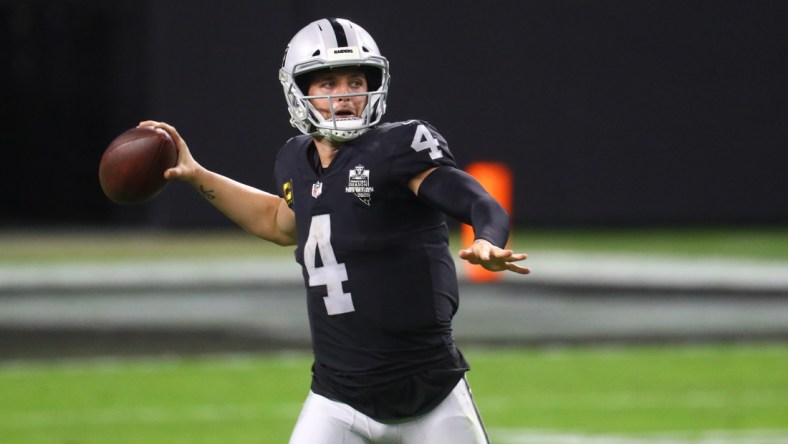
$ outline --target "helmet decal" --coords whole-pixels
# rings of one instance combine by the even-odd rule
[[[336,37],[337,47],[348,47],[348,41],[346,36],[345,31],[341,23],[335,18],[331,18],[329,21],[334,31]]]

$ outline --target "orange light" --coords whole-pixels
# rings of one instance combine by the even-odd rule
[[[474,162],[467,167],[466,172],[475,178],[493,198],[497,200],[508,213],[512,215],[513,189],[513,184],[511,171],[505,164],[494,162]],[[501,273],[489,271],[478,265],[474,265],[464,261],[465,269],[468,279],[475,282],[486,282],[498,280],[502,277]],[[474,235],[472,227],[461,223],[461,244],[465,249],[474,242]]]

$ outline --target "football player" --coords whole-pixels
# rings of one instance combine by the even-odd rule
[[[163,122],[142,122],[169,131],[179,150],[179,164],[165,172],[165,178],[188,181],[222,212],[252,234],[281,245],[296,245],[295,256],[303,271],[314,357],[311,388],[289,442],[296,444],[337,443],[482,443],[489,442],[464,375],[470,367],[454,342],[451,321],[459,306],[457,275],[449,249],[445,214],[474,226],[475,243],[459,252],[460,258],[494,271],[530,272],[518,263],[527,257],[505,248],[509,234],[509,215],[473,178],[458,168],[446,141],[428,122],[417,120],[382,124],[390,80],[389,64],[370,35],[358,25],[343,19],[321,19],[306,26],[289,42],[279,75],[293,126],[304,134],[289,139],[278,153],[275,168],[278,196],[257,190],[205,169],[194,160],[186,144],[173,127]]]

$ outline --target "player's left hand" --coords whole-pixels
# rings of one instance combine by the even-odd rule
[[[522,253],[515,253],[511,250],[498,248],[487,241],[482,239],[477,239],[470,247],[459,251],[459,257],[473,264],[481,265],[484,268],[491,271],[512,271],[519,274],[529,274],[531,270],[527,267],[523,267],[515,263],[526,259],[528,254]]]

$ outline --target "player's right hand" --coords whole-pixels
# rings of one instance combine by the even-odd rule
[[[169,180],[172,179],[177,179],[189,182],[194,182],[196,176],[201,167],[194,159],[185,141],[173,126],[163,122],[149,120],[140,122],[138,126],[149,126],[165,130],[171,137],[178,151],[178,159],[177,163],[174,167],[167,169],[164,173],[164,177]]]

